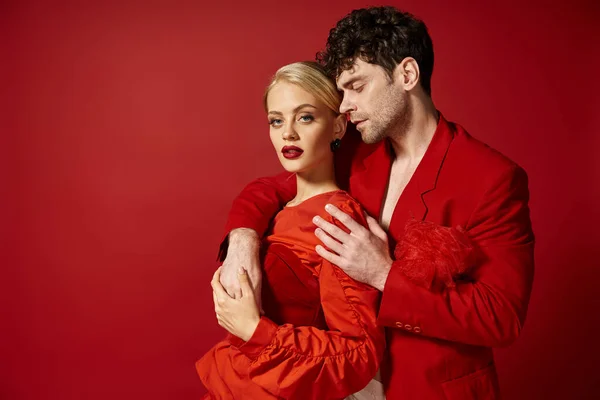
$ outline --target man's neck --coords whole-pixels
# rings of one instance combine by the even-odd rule
[[[436,131],[439,119],[439,115],[433,103],[429,97],[422,99],[416,97],[412,99],[410,119],[408,124],[404,124],[398,131],[390,135],[389,138],[395,153],[395,159],[409,162],[421,160],[427,149]]]

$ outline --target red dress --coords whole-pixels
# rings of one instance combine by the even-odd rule
[[[385,344],[383,328],[377,327],[376,312],[380,299],[379,291],[348,277],[342,270],[321,258],[314,249],[319,242],[314,233],[316,227],[311,221],[317,214],[329,221],[334,221],[324,209],[325,204],[333,204],[365,226],[366,222],[359,204],[342,190],[317,195],[296,206],[286,207],[274,217],[270,232],[263,242],[263,286],[262,302],[265,313],[251,339],[247,343],[232,335],[217,344],[195,364],[197,371],[208,392],[206,399],[341,399],[362,389],[374,377],[382,359]]]

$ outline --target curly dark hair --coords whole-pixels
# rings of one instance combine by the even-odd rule
[[[426,94],[431,95],[431,78],[433,71],[434,57],[432,41],[425,24],[420,20],[407,12],[403,12],[391,6],[373,7],[354,10],[342,19],[330,31],[325,50],[318,53],[316,58],[331,76],[336,77],[344,71],[350,68],[357,57],[369,63],[381,66],[393,80],[393,70],[405,57],[411,57],[415,59],[419,67],[420,73],[420,83]]]

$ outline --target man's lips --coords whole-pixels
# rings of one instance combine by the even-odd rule
[[[356,122],[352,122],[355,124],[356,128],[356,129],[360,129],[360,128],[364,122],[368,121],[366,120],[357,120]]]

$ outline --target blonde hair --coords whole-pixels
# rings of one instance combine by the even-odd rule
[[[338,91],[334,82],[326,73],[321,65],[312,61],[304,61],[302,62],[297,62],[283,66],[275,74],[265,91],[263,99],[265,111],[268,111],[267,102],[268,94],[275,85],[280,82],[285,82],[297,85],[314,96],[320,101],[333,111],[335,115],[340,115],[339,109],[342,99],[340,92]]]

